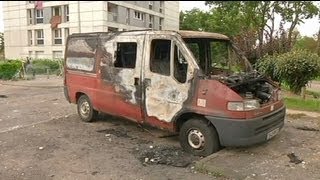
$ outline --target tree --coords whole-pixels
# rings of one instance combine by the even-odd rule
[[[192,10],[184,12],[180,12],[180,28],[186,30],[192,30],[201,31],[205,30],[208,31],[206,23],[206,19],[208,16],[208,14],[204,12],[197,8],[193,8]]]
[[[290,25],[288,32],[288,43],[287,45],[290,49],[292,46],[292,35],[293,31],[297,25],[304,22],[303,20],[312,18],[318,15],[319,13],[319,8],[311,1],[279,1],[276,8],[277,12],[281,15],[283,21],[284,21],[291,24]]]
[[[317,53],[317,42],[313,37],[309,37],[305,36],[297,40],[295,44],[294,45],[294,49],[295,49],[307,50],[314,53]]]

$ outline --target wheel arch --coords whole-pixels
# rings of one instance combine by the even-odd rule
[[[192,111],[185,111],[180,113],[175,117],[174,122],[175,127],[174,130],[175,132],[179,132],[183,124],[189,119],[193,118],[197,118],[205,120],[208,124],[212,125],[216,130],[216,128],[212,122],[203,115]]]

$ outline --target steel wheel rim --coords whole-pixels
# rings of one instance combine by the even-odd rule
[[[195,149],[201,149],[205,144],[205,140],[204,136],[200,131],[196,129],[193,129],[188,132],[188,142],[191,147]]]
[[[82,103],[80,107],[80,113],[84,116],[86,117],[89,116],[90,110],[90,106],[88,102],[86,101]]]

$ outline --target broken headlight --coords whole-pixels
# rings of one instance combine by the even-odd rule
[[[227,110],[234,111],[246,111],[260,108],[260,104],[258,100],[245,100],[242,102],[228,102],[227,108],[229,109]]]

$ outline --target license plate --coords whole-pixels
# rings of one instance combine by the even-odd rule
[[[267,134],[267,140],[271,139],[273,137],[279,132],[279,128],[273,130]]]

